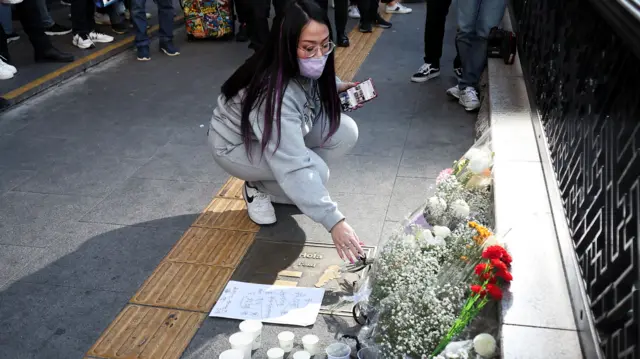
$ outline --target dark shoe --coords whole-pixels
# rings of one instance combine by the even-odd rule
[[[349,47],[350,45],[349,37],[344,34],[338,34],[337,39],[337,46],[342,47]]]
[[[51,26],[45,29],[45,34],[49,35],[50,36],[61,35],[65,35],[71,33],[72,30],[69,28],[56,23]]]
[[[142,61],[148,61],[151,59],[150,55],[150,51],[149,46],[141,46],[137,48],[137,60]]]
[[[74,56],[70,54],[62,52],[54,47],[50,47],[50,48],[40,53],[36,53],[35,58],[35,62],[61,62],[59,63],[74,62]]]
[[[392,24],[391,23],[387,21],[378,14],[376,17],[375,24],[378,27],[385,29],[391,28],[392,26]]]
[[[248,35],[247,28],[246,24],[241,24],[237,34],[236,35],[236,41],[239,42],[247,42],[249,39]]]
[[[169,56],[176,56],[180,55],[180,53],[177,47],[170,41],[166,41],[168,42],[161,42],[160,45],[160,50]]]
[[[119,34],[126,34],[129,30],[128,26],[122,22],[123,23],[114,24],[112,25],[112,29],[114,33]]]
[[[360,23],[359,30],[362,33],[371,33],[373,30],[372,24],[370,23]]]

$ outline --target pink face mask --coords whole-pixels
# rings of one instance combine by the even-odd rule
[[[324,70],[328,57],[328,55],[325,55],[319,58],[310,58],[302,59],[298,58],[298,62],[300,70],[300,74],[305,77],[315,80],[320,78]]]

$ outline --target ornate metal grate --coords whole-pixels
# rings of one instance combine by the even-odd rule
[[[608,21],[595,3],[582,0],[513,0],[514,14],[518,24],[519,47],[526,76],[542,120],[576,253],[603,355],[608,359],[640,359],[640,297],[637,292],[640,281],[640,179],[640,57],[634,54],[637,49],[612,21]],[[640,33],[639,21],[635,33]]]

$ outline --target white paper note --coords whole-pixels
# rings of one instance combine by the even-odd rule
[[[210,313],[210,317],[218,317],[242,320],[259,320],[263,322],[299,326],[309,326],[315,324],[321,305],[325,290],[321,288],[288,287],[276,286],[230,281],[216,304]]]

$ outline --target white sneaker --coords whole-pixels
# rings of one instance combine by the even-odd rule
[[[13,5],[18,4],[23,2],[23,0],[1,0],[0,3],[8,5]]]
[[[98,13],[96,12],[94,15],[94,19],[96,24],[101,25],[111,25],[111,23],[110,18],[108,14],[104,14]]]
[[[472,87],[468,87],[460,92],[459,104],[463,106],[467,112],[478,110],[480,106],[480,102],[479,100],[477,91]]]
[[[76,34],[73,38],[73,45],[74,45],[81,49],[86,49],[93,48],[96,46],[95,45],[88,35],[83,35]]]
[[[408,14],[412,12],[412,9],[405,6],[400,3],[396,3],[398,4],[391,6],[387,5],[386,8],[386,12],[390,14]]]
[[[93,31],[89,33],[89,37],[91,41],[101,43],[108,43],[113,41],[114,37],[101,33],[94,31]]]
[[[3,57],[1,55],[0,58],[0,70],[7,71],[14,75],[17,73],[17,68],[5,62]]]
[[[5,80],[10,79],[14,77],[14,73],[12,73],[9,69],[4,67],[0,67],[0,80]]]
[[[349,5],[348,16],[351,18],[356,19],[360,19],[361,17],[358,7],[355,5],[351,5],[350,7]]]
[[[446,94],[456,99],[460,99],[460,95],[461,91],[459,89],[457,85],[451,88],[446,91]]]
[[[245,183],[243,193],[243,197],[246,203],[250,219],[258,225],[269,225],[276,222],[275,210],[271,202],[270,196],[261,192]]]
[[[428,63],[426,63],[421,66],[417,72],[412,75],[411,80],[412,82],[421,83],[437,77],[440,75],[440,69],[435,67]]]

